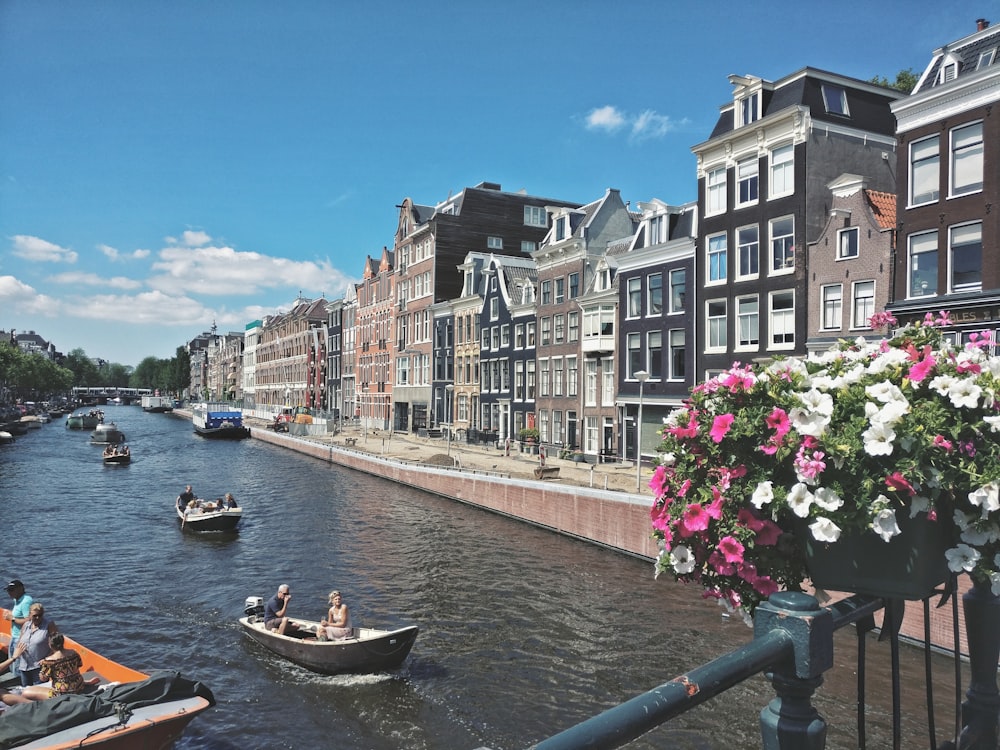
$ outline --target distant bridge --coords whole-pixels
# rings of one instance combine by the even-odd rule
[[[153,389],[148,389],[110,386],[97,386],[95,387],[74,387],[72,390],[74,398],[83,403],[91,403],[104,404],[115,399],[127,404],[140,400],[142,396],[153,396]]]

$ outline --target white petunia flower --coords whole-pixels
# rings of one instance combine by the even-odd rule
[[[891,538],[900,534],[901,532],[898,525],[895,513],[892,509],[886,508],[878,513],[874,518],[872,524],[872,529],[882,538],[884,542],[889,542]]]
[[[955,381],[948,390],[947,394],[953,405],[958,408],[976,408],[979,404],[979,399],[982,393],[981,387],[975,383],[974,378],[962,378]]]
[[[897,424],[904,416],[910,412],[910,407],[909,402],[904,398],[899,399],[894,399],[885,403],[878,413],[878,421],[890,426]]]
[[[827,417],[831,416],[833,412],[833,400],[831,395],[813,388],[809,391],[799,395],[799,399],[802,403],[810,412],[822,414]]]
[[[840,508],[844,503],[842,499],[835,491],[827,487],[820,487],[814,493],[813,499],[815,504],[827,511],[834,511]]]
[[[1000,596],[1000,572],[991,572],[989,576],[991,587],[991,591],[994,596]]]
[[[672,550],[670,554],[670,561],[675,572],[680,575],[689,574],[694,570],[696,563],[693,553],[687,546],[679,545]]]
[[[809,412],[804,409],[796,407],[790,410],[788,414],[789,419],[796,431],[802,435],[807,435],[818,438],[822,436],[830,422],[830,416],[822,414],[821,412]]]
[[[983,518],[987,517],[990,512],[994,512],[1000,509],[1000,484],[995,481],[968,493],[969,502],[974,505],[982,508],[982,512]]]
[[[942,396],[947,396],[952,385],[956,379],[953,375],[940,375],[935,377],[930,382],[928,386]]]
[[[872,456],[883,455],[891,455],[893,451],[893,442],[896,437],[896,433],[890,426],[882,424],[881,422],[873,421],[868,429],[861,434],[864,441],[864,449],[867,454]]]
[[[840,527],[838,526],[829,519],[821,517],[809,526],[814,538],[818,541],[823,542],[836,542],[839,538],[841,531]]]
[[[884,381],[864,387],[867,396],[883,403],[887,403],[898,400],[906,400],[899,388],[889,381]]]
[[[958,573],[963,571],[970,572],[974,569],[981,556],[979,552],[968,545],[960,543],[956,547],[945,552],[949,568],[953,572]]]
[[[773,490],[773,483],[770,481],[759,482],[752,495],[751,502],[759,511],[765,505],[773,501],[774,497]]]
[[[913,518],[920,512],[928,512],[931,508],[930,498],[920,495],[914,495],[910,501],[910,517]]]
[[[805,484],[798,483],[793,486],[786,499],[787,504],[797,516],[804,518],[808,517],[810,507],[813,500],[813,495],[809,491]]]

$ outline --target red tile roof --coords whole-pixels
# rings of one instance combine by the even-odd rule
[[[896,226],[896,194],[865,189],[865,193],[877,222],[882,229],[894,229]]]

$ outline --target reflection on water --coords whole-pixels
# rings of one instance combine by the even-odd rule
[[[148,414],[135,407],[111,407],[108,413],[128,435],[134,458],[130,466],[106,469],[88,435],[53,423],[0,450],[0,505],[7,542],[0,553],[0,576],[21,577],[65,631],[114,658],[143,669],[174,668],[211,686],[220,705],[191,724],[178,748],[284,748],[335,747],[345,750],[521,748],[634,696],[748,641],[751,631],[685,586],[651,578],[653,565],[373,477],[330,466],[257,441],[219,442],[197,438],[188,422],[172,415]],[[292,613],[318,619],[332,587],[344,592],[356,623],[381,627],[418,623],[422,632],[402,670],[374,676],[321,677],[283,661],[242,636],[236,623],[247,595],[270,597],[282,581],[293,586]],[[774,694],[764,677],[756,677],[630,747],[698,749],[759,746],[757,715]],[[180,531],[172,502],[186,482],[205,497],[232,491],[246,510],[239,534],[210,537]],[[854,636],[842,633],[837,642],[838,669],[829,676],[816,703],[831,722],[827,748],[854,748]],[[871,643],[869,748],[891,745],[886,644]],[[925,746],[921,663],[913,651],[904,652],[904,746]],[[939,657],[937,699],[950,699],[948,666]],[[949,714],[939,714],[939,726],[951,722]]]

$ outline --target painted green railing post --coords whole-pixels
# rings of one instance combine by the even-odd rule
[[[811,703],[811,697],[823,681],[823,673],[833,667],[833,615],[827,610],[823,610],[814,597],[798,592],[778,592],[757,608],[754,620],[755,639],[775,629],[782,629],[790,635],[794,646],[794,654],[767,674],[778,694],[760,714],[762,746],[765,750],[824,750],[826,737],[826,722]]]
[[[989,584],[974,582],[973,586],[963,597],[963,602],[970,661],[970,682],[962,708],[963,728],[959,745],[960,750],[996,750],[998,743],[998,712],[1000,708],[1000,695],[997,684],[997,670],[1000,659],[1000,598],[993,594]]]

